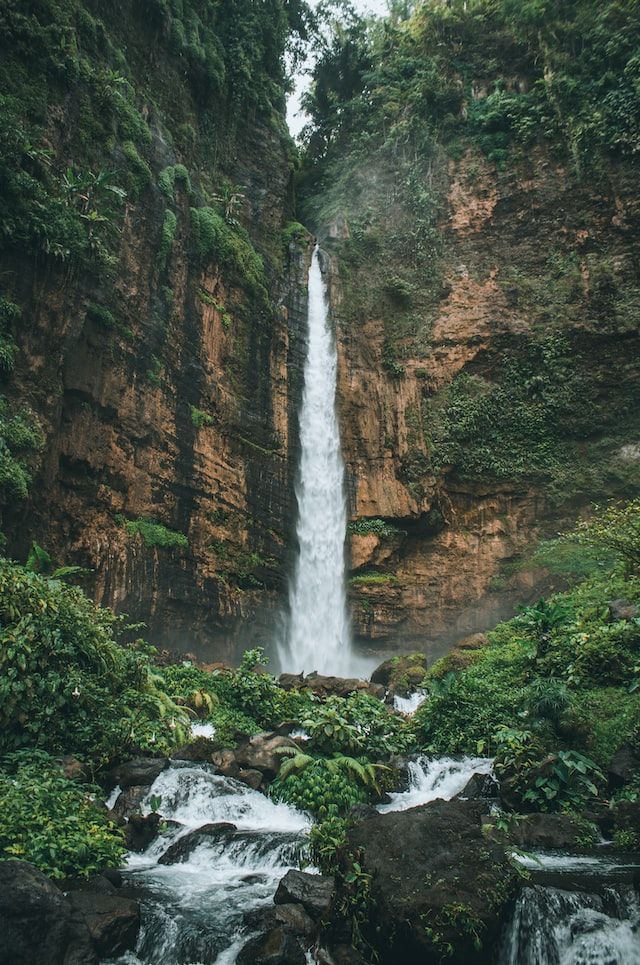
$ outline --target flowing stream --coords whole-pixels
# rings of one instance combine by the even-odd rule
[[[141,808],[148,813],[152,794],[161,797],[161,813],[170,826],[141,854],[131,854],[125,874],[126,885],[142,903],[142,926],[136,953],[122,957],[121,965],[231,965],[252,931],[245,914],[271,904],[279,881],[289,868],[298,868],[309,825],[308,817],[284,804],[277,804],[239,782],[217,775],[205,765],[174,763],[157,778]],[[210,830],[173,863],[167,864],[161,861],[172,845],[203,826],[228,822],[236,827]]]
[[[337,351],[329,314],[326,286],[322,274],[320,253],[316,246],[312,259],[308,282],[308,344],[304,370],[304,384],[300,417],[300,464],[296,493],[298,505],[297,536],[299,551],[289,591],[290,616],[286,643],[280,649],[279,657],[282,670],[326,673],[347,676],[353,671],[350,627],[346,602],[344,549],[347,521],[344,466],[341,449],[339,425],[335,405],[337,366]]]
[[[377,808],[382,813],[406,810],[439,798],[449,800],[462,791],[473,774],[491,774],[494,761],[490,758],[470,757],[455,759],[449,757],[437,758],[428,758],[422,756],[408,764],[409,785],[406,791],[390,794],[391,801]]]

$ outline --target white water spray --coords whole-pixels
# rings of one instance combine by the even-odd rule
[[[316,246],[309,273],[308,298],[308,347],[304,370],[304,385],[300,418],[300,436],[301,454],[299,478],[296,490],[298,509],[297,533],[299,552],[289,592],[290,617],[287,642],[278,653],[282,669],[297,672],[316,671],[346,676],[352,671],[351,635],[346,601],[344,548],[347,520],[343,464],[338,421],[335,406],[337,366],[337,352],[328,312],[326,288],[321,269],[319,252]]]

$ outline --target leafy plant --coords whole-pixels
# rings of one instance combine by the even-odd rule
[[[305,753],[297,752],[290,748],[283,748],[283,752],[291,755],[281,766],[277,777],[270,786],[269,792],[277,800],[282,800],[321,818],[336,817],[355,804],[367,800],[369,793],[377,791],[377,777],[380,767],[341,754],[330,758],[317,758]]]
[[[116,521],[123,525],[128,535],[133,536],[140,535],[146,547],[178,548],[187,549],[189,545],[187,535],[174,531],[152,519],[146,519],[126,520],[122,517],[117,517]]]
[[[123,831],[107,821],[103,812],[95,802],[100,789],[81,785],[64,777],[60,767],[49,755],[40,751],[24,751],[6,755],[0,762],[0,797],[3,805],[0,809],[0,858],[17,858],[31,862],[46,874],[54,878],[95,874],[107,868],[119,866],[125,854]]]

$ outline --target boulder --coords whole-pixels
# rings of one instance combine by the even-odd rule
[[[624,786],[634,775],[640,771],[640,760],[629,743],[625,743],[618,748],[607,768],[607,775],[610,787],[613,789],[618,789]]]
[[[0,965],[97,965],[98,957],[94,949],[88,927],[81,915],[77,914],[58,887],[30,863],[15,860],[0,861]]]
[[[324,697],[335,695],[344,697],[354,692],[366,692],[380,699],[384,698],[384,687],[378,684],[355,678],[345,678],[330,676],[324,676],[314,672],[305,677],[303,675],[283,674],[279,677],[279,684],[284,690],[301,689],[308,689],[317,696]]]
[[[485,800],[494,800],[499,798],[500,790],[500,786],[493,776],[488,774],[474,773],[460,793],[456,797],[461,799],[470,800],[476,799]]]
[[[127,848],[131,851],[138,852],[144,851],[158,835],[161,817],[158,813],[151,813],[145,816],[138,814],[132,814],[129,819],[125,827],[125,840]]]
[[[510,822],[508,835],[509,841],[520,847],[538,849],[571,849],[576,844],[576,838],[581,834],[580,829],[569,815],[562,814],[532,813],[520,817],[517,821]]]
[[[149,792],[149,786],[131,786],[123,790],[117,798],[112,810],[113,814],[120,818],[129,816],[140,811],[140,807],[143,801]]]
[[[248,768],[244,769],[240,769],[237,774],[236,779],[255,790],[259,789],[263,783],[264,777],[261,771],[255,769]]]
[[[161,772],[169,766],[168,758],[154,758],[138,757],[118,765],[109,772],[109,778],[110,786],[114,787],[118,785],[124,790],[133,786],[151,786]]]
[[[303,936],[313,936],[317,930],[315,923],[301,905],[291,903],[277,905],[275,911],[275,919],[278,924],[287,930]]]
[[[298,941],[292,934],[283,927],[274,927],[267,932],[252,939],[242,948],[237,957],[237,965],[306,965],[306,954]]]
[[[380,664],[371,675],[371,682],[383,687],[392,696],[397,695],[406,697],[418,689],[427,671],[427,655],[418,651],[412,654],[392,657]]]
[[[219,822],[205,825],[184,835],[174,842],[160,858],[158,863],[164,865],[180,863],[186,860],[199,845],[216,838],[229,836],[237,830],[235,824],[224,822]]]
[[[240,768],[257,770],[267,777],[275,777],[284,759],[279,752],[282,748],[291,748],[297,752],[299,748],[295,742],[287,737],[278,735],[272,732],[264,732],[254,736],[235,750],[235,759]]]
[[[425,965],[442,961],[442,950],[452,946],[452,961],[468,963],[481,962],[487,951],[495,946],[509,903],[517,888],[517,875],[510,863],[505,846],[484,838],[480,821],[486,807],[479,801],[437,800],[405,811],[377,814],[349,830],[341,858],[345,872],[356,854],[371,901],[370,925],[365,929],[365,937],[384,962],[420,962]]]
[[[316,921],[322,918],[330,908],[335,891],[335,882],[333,877],[311,874],[290,869],[280,881],[274,899],[275,904],[299,904]]]
[[[199,736],[174,751],[171,756],[172,760],[196,762],[201,762],[212,763],[214,754],[219,750],[219,745],[215,740],[203,736]]]
[[[213,753],[211,757],[211,761],[216,767],[219,773],[227,777],[236,778],[240,768],[236,760],[234,751],[228,748],[224,748]]]
[[[607,622],[629,621],[637,618],[640,614],[640,609],[637,604],[632,603],[623,599],[617,599],[609,603],[608,608],[608,613]]]
[[[112,894],[104,894],[91,889],[71,892],[68,897],[69,904],[84,918],[95,949],[100,958],[113,958],[135,948],[140,925],[140,908],[136,901]]]

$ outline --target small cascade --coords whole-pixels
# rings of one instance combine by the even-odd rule
[[[498,965],[640,965],[640,909],[635,891],[628,885],[608,885],[598,893],[565,890],[558,888],[536,885],[523,889],[517,901],[512,920],[507,930]]]
[[[353,670],[350,625],[347,609],[345,579],[345,544],[347,521],[344,462],[342,457],[339,426],[335,405],[337,370],[337,352],[328,310],[326,286],[322,274],[319,250],[316,246],[309,273],[308,288],[308,346],[304,369],[304,385],[300,415],[300,465],[296,493],[298,505],[297,537],[299,549],[289,593],[290,617],[286,644],[281,645],[279,655],[281,669],[294,672],[317,672],[348,676]]]
[[[410,716],[422,705],[427,698],[427,692],[420,689],[404,698],[394,694],[393,705],[395,710],[405,715]]]
[[[408,764],[409,778],[409,786],[406,791],[390,794],[391,801],[377,808],[382,813],[405,810],[439,798],[448,800],[462,791],[473,774],[491,774],[494,761],[490,758],[466,757],[457,760],[449,757],[433,759],[422,756]]]
[[[125,873],[128,888],[134,891],[142,905],[142,926],[136,954],[122,957],[121,965],[231,965],[250,934],[245,923],[245,914],[272,902],[279,880],[291,867],[297,867],[305,845],[309,822],[306,816],[286,805],[273,802],[237,781],[216,774],[206,766],[175,763],[155,780],[141,809],[148,812],[152,795],[161,798],[160,810],[170,827],[141,854],[131,855]],[[170,847],[200,827],[221,822],[232,823],[238,830],[204,836],[174,864],[159,863]]]

